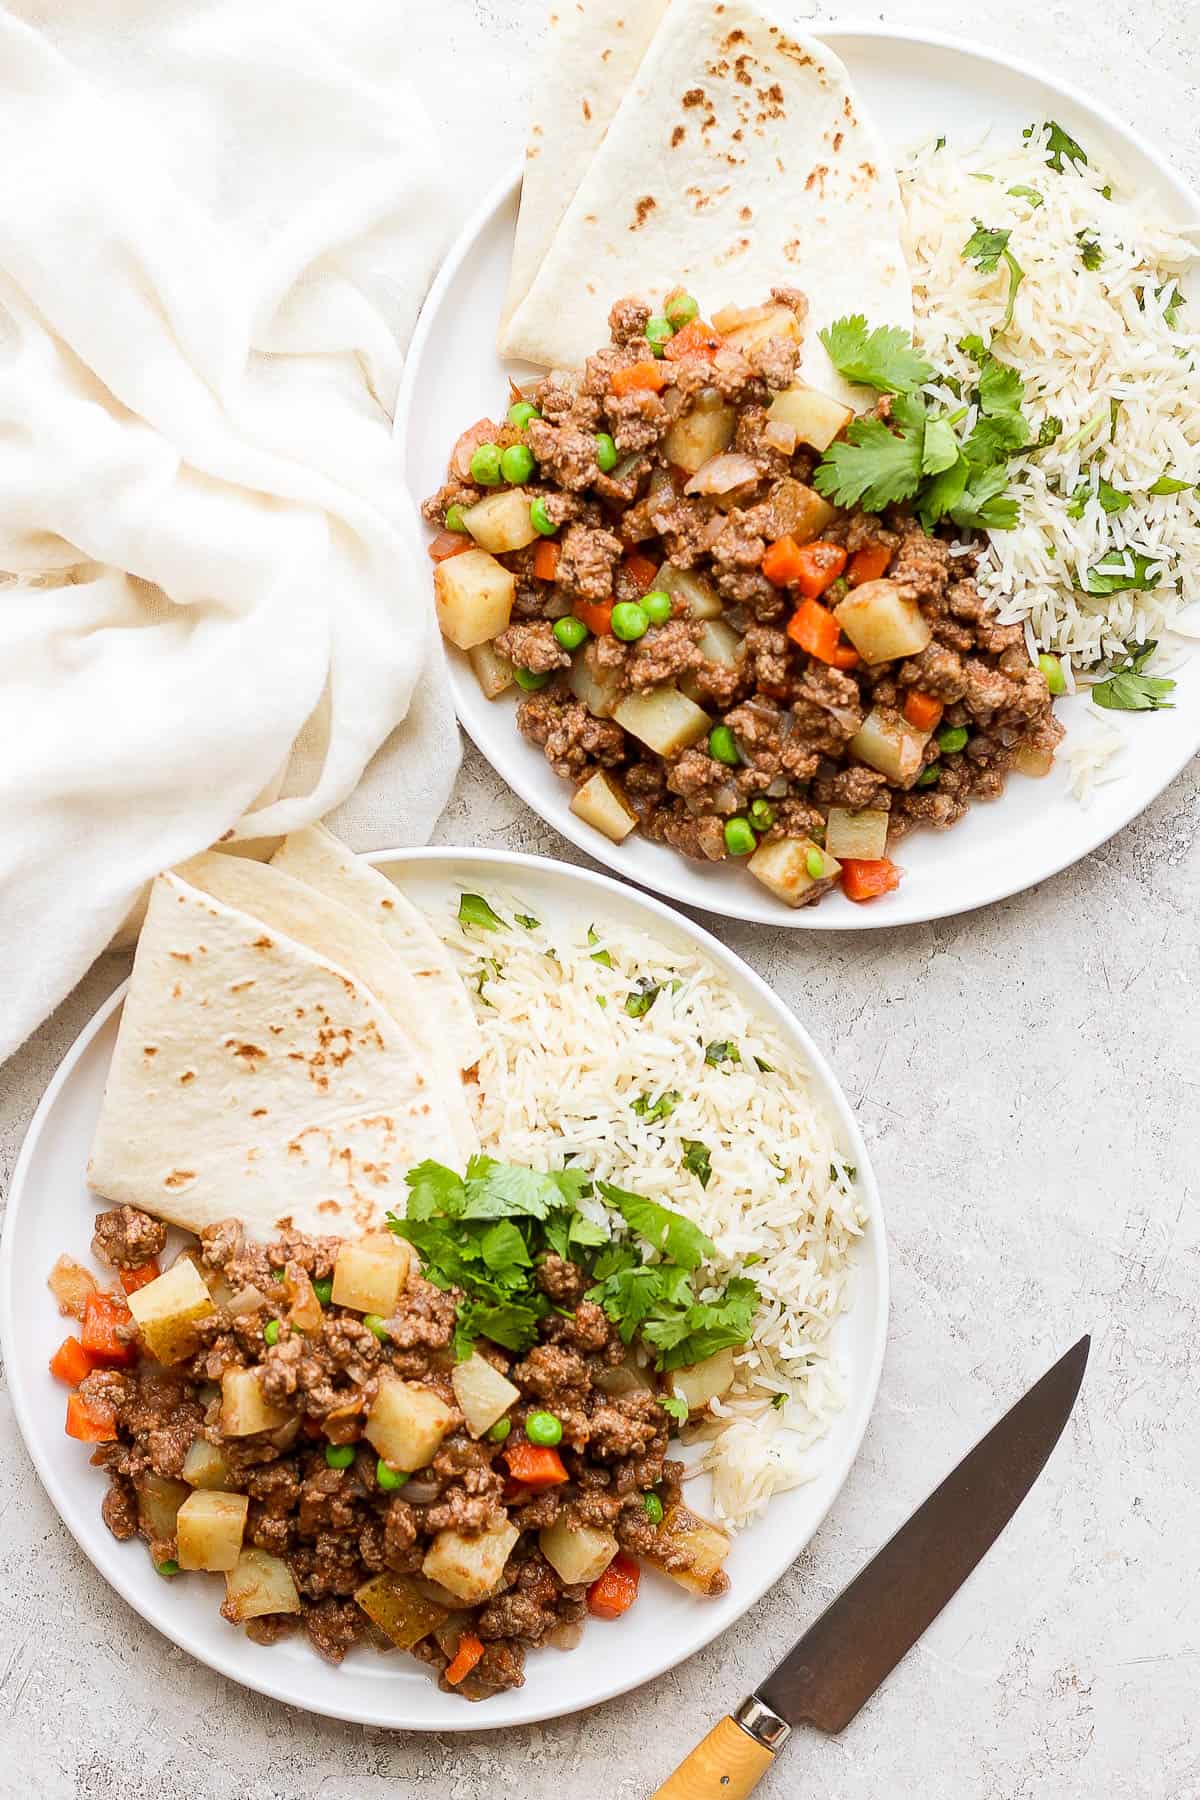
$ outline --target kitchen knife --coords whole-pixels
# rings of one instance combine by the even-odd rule
[[[828,1733],[841,1732],[941,1611],[1002,1532],[1043,1469],[1071,1414],[1084,1374],[1091,1340],[1086,1335],[1011,1408],[823,1613],[758,1689],[716,1726],[651,1798],[655,1800],[745,1800],[768,1770],[796,1724],[808,1723]]]

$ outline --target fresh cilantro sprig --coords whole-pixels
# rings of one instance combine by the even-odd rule
[[[1173,708],[1174,702],[1166,699],[1166,695],[1174,691],[1176,684],[1171,678],[1147,676],[1144,671],[1157,648],[1157,640],[1149,640],[1144,644],[1128,650],[1125,655],[1112,663],[1109,677],[1091,688],[1091,697],[1096,704],[1107,710],[1150,711]]]
[[[1001,259],[1007,264],[1009,278],[1006,309],[996,334],[1002,334],[1012,322],[1017,292],[1024,278],[1024,271],[1009,246],[1011,235],[1011,229],[988,229],[977,218],[973,220],[975,229],[961,251],[962,258],[973,262],[981,273],[992,273],[998,269]]]
[[[864,315],[858,314],[839,319],[820,331],[819,335],[834,365],[845,379],[884,393],[907,393],[921,387],[933,377],[935,370],[914,348],[909,334],[897,327],[880,326],[871,331]]]
[[[1050,120],[1040,125],[1032,124],[1023,130],[1022,137],[1029,142],[1039,130],[1047,130],[1047,166],[1059,173],[1065,172],[1067,163],[1087,166],[1088,158],[1082,147],[1055,121]]]
[[[1162,576],[1161,563],[1141,553],[1113,549],[1084,572],[1081,583],[1084,592],[1098,596],[1105,596],[1128,590],[1148,590],[1158,586]]]

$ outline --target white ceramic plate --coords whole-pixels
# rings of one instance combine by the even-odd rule
[[[902,846],[905,880],[897,892],[867,906],[852,904],[837,890],[817,906],[790,912],[734,863],[701,866],[635,833],[617,847],[569,813],[570,788],[515,728],[515,698],[485,701],[463,654],[450,650],[452,678],[459,719],[487,759],[538,814],[579,848],[615,872],[677,901],[725,916],[804,930],[876,929],[919,922],[987,905],[1048,878],[1097,847],[1146,807],[1200,748],[1200,658],[1177,671],[1176,710],[1122,719],[1129,743],[1119,780],[1098,789],[1087,809],[1069,796],[1063,763],[1043,782],[1014,777],[1001,801],[977,806],[950,833],[915,832]],[[1032,120],[1054,117],[1086,145],[1107,151],[1131,179],[1154,189],[1182,222],[1200,221],[1198,199],[1153,148],[1116,117],[1067,85],[1011,60],[939,37],[868,26],[825,29],[819,35],[841,56],[890,144],[897,153],[937,130],[968,146],[990,127],[1006,141]],[[396,420],[412,492],[419,497],[437,490],[454,438],[471,420],[503,406],[510,372],[519,380],[529,369],[498,358],[493,340],[508,272],[518,193],[517,177],[506,179],[469,223],[429,295],[412,344]],[[1087,705],[1081,698],[1059,707],[1069,730],[1077,730]]]
[[[841,1487],[859,1448],[876,1394],[886,1338],[888,1279],[883,1217],[866,1147],[836,1078],[802,1027],[760,979],[713,938],[659,904],[608,878],[518,854],[439,850],[376,853],[373,862],[403,869],[403,887],[418,904],[463,891],[513,891],[543,918],[584,917],[642,928],[673,944],[703,948],[745,1002],[768,1017],[812,1068],[814,1092],[837,1123],[841,1145],[857,1172],[870,1223],[857,1259],[852,1306],[838,1325],[836,1349],[847,1379],[848,1403],[824,1441],[815,1480],[773,1502],[765,1516],[737,1537],[728,1564],[731,1590],[714,1602],[701,1602],[648,1571],[639,1604],[618,1626],[590,1622],[580,1646],[568,1655],[547,1649],[528,1656],[526,1686],[474,1707],[437,1690],[428,1672],[408,1657],[357,1650],[336,1670],[299,1638],[269,1648],[255,1645],[218,1616],[222,1591],[216,1578],[167,1581],[156,1575],[140,1539],[121,1545],[110,1534],[99,1516],[106,1478],[88,1463],[86,1448],[63,1434],[65,1391],[48,1373],[47,1360],[68,1330],[44,1282],[62,1251],[85,1259],[97,1203],[84,1184],[84,1170],[115,1038],[121,989],[85,1029],[55,1075],[33,1121],[14,1174],[0,1259],[0,1319],[10,1389],[20,1429],[53,1504],[93,1564],[143,1618],[201,1661],[250,1688],[308,1710],[364,1724],[436,1731],[491,1729],[575,1712],[648,1681],[697,1651],[745,1611],[776,1581],[812,1536]]]

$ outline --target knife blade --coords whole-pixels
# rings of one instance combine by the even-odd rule
[[[1091,1338],[1084,1336],[988,1432],[805,1633],[779,1665],[731,1716],[724,1719],[655,1793],[651,1800],[745,1800],[771,1765],[795,1725],[806,1723],[833,1734],[847,1725],[951,1599],[1002,1532],[1044,1468],[1073,1410],[1088,1358]]]

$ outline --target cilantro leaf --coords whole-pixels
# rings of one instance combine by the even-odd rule
[[[759,1297],[757,1285],[746,1277],[731,1278],[720,1300],[711,1303],[699,1302],[689,1307],[684,1317],[686,1335],[680,1336],[677,1321],[661,1321],[656,1317],[647,1318],[642,1335],[659,1350],[658,1368],[667,1371],[701,1361],[723,1349],[741,1345],[749,1337]]]
[[[476,1338],[483,1336],[513,1351],[523,1351],[536,1342],[539,1319],[544,1316],[545,1310],[514,1302],[487,1305],[469,1299],[460,1307],[455,1327],[454,1346],[456,1359],[461,1361],[471,1354]]]
[[[1170,291],[1169,297],[1163,309],[1163,318],[1169,329],[1173,329],[1177,326],[1180,311],[1184,303],[1184,296],[1176,283]],[[1155,290],[1155,299],[1161,299],[1163,295],[1168,293],[1168,289],[1165,284]]]
[[[1031,187],[1018,184],[1006,190],[1009,196],[1026,199],[1032,208],[1036,209],[1044,204],[1044,198],[1037,190]]]
[[[493,931],[505,928],[505,922],[482,896],[477,894],[463,893],[460,898],[458,913],[458,922],[465,927],[473,927]]]
[[[518,913],[514,915],[515,922],[527,930],[534,930],[539,928],[540,921],[531,915]]]
[[[953,466],[959,456],[959,444],[951,424],[944,417],[928,421],[924,436],[921,468],[923,475],[938,475]]]
[[[632,1230],[652,1244],[660,1253],[688,1272],[715,1255],[715,1247],[709,1238],[691,1221],[653,1201],[601,1181],[597,1184],[605,1200],[620,1213]]]
[[[818,492],[846,509],[861,504],[866,510],[878,512],[915,494],[920,483],[924,432],[895,435],[881,420],[859,419],[848,426],[845,438],[832,443],[813,477]]]
[[[1185,491],[1194,484],[1164,473],[1146,490],[1150,496],[1162,496],[1171,495]]]
[[[1080,249],[1082,264],[1086,270],[1094,272],[1100,269],[1104,262],[1104,253],[1099,240],[1089,235],[1086,230],[1080,230],[1076,235],[1076,241]]]
[[[651,1102],[649,1095],[643,1092],[632,1104],[632,1109],[635,1115],[651,1123],[657,1122],[670,1116],[682,1099],[681,1093],[675,1090],[668,1090],[661,1094],[655,1101]]]
[[[964,455],[960,454],[952,466],[939,474],[923,487],[916,505],[917,513],[926,532],[930,533],[938,521],[949,514],[961,501],[966,488],[970,467]]]
[[[971,477],[960,499],[948,509],[951,520],[964,529],[989,530],[1014,528],[1019,519],[1019,508],[1016,500],[1003,494],[1008,482],[1007,468],[1000,464]]]
[[[646,1015],[653,1006],[661,990],[661,985],[654,982],[648,977],[642,976],[637,982],[632,990],[627,994],[624,1007],[626,1014],[637,1019]]]
[[[1040,129],[1048,128],[1047,151],[1047,165],[1061,174],[1065,168],[1064,158],[1068,162],[1087,166],[1088,158],[1081,146],[1063,130],[1056,121],[1045,121],[1043,126],[1031,125],[1023,131],[1023,138],[1028,142]]]
[[[492,1274],[501,1279],[522,1269],[532,1267],[532,1260],[521,1233],[509,1219],[501,1219],[484,1233],[480,1242],[482,1259]]]
[[[710,1066],[719,1066],[724,1063],[739,1064],[742,1060],[739,1048],[733,1040],[713,1040],[705,1048],[705,1062]]]
[[[702,1187],[706,1190],[712,1175],[710,1151],[702,1141],[684,1138],[683,1142],[685,1153],[682,1162],[682,1166],[697,1177]]]
[[[887,393],[904,393],[917,389],[932,378],[935,369],[912,347],[910,334],[897,327],[880,326],[870,331],[865,315],[857,314],[836,320],[818,334],[834,365],[845,379]]]
[[[1058,439],[1062,431],[1062,421],[1056,417],[1048,415],[1043,421],[1039,429],[1037,437],[1032,447],[1039,450],[1048,447]]]
[[[1173,708],[1174,703],[1166,700],[1165,695],[1175,690],[1176,683],[1168,678],[1157,678],[1146,675],[1144,671],[1157,649],[1157,640],[1147,640],[1144,644],[1129,648],[1124,656],[1114,660],[1109,678],[1090,689],[1095,704],[1109,710],[1150,711]]]
[[[772,1398],[771,1405],[774,1410],[781,1411],[786,1404],[788,1396],[785,1392],[779,1391]]]
[[[658,1404],[678,1423],[685,1423],[689,1415],[689,1409],[687,1401],[680,1396],[672,1394],[658,1397]]]
[[[982,363],[978,387],[980,409],[986,416],[1020,415],[1025,396],[1024,385],[1017,370],[1001,362],[989,353]]]
[[[1158,586],[1163,572],[1157,560],[1138,553],[1115,550],[1108,553],[1086,571],[1081,584],[1084,591],[1093,595],[1102,596],[1129,590],[1148,590]]]
[[[1094,493],[1105,513],[1110,515],[1121,511],[1133,503],[1133,496],[1114,487],[1101,477]],[[1081,518],[1088,502],[1094,495],[1090,481],[1083,481],[1075,488],[1067,509],[1068,516],[1075,520]]]
[[[756,1065],[760,1071],[764,1073],[775,1073],[774,1067],[756,1054],[754,1060]]]
[[[1011,234],[1011,229],[988,229],[977,217],[973,222],[975,229],[959,253],[963,259],[973,261],[981,273],[993,273],[998,267],[1000,259],[1007,247]]]
[[[465,1202],[461,1215],[467,1219],[493,1219],[515,1216],[543,1219],[552,1211],[563,1206],[565,1197],[557,1176],[522,1167],[502,1163],[478,1154],[468,1164]],[[577,1172],[564,1171],[568,1176]]]

